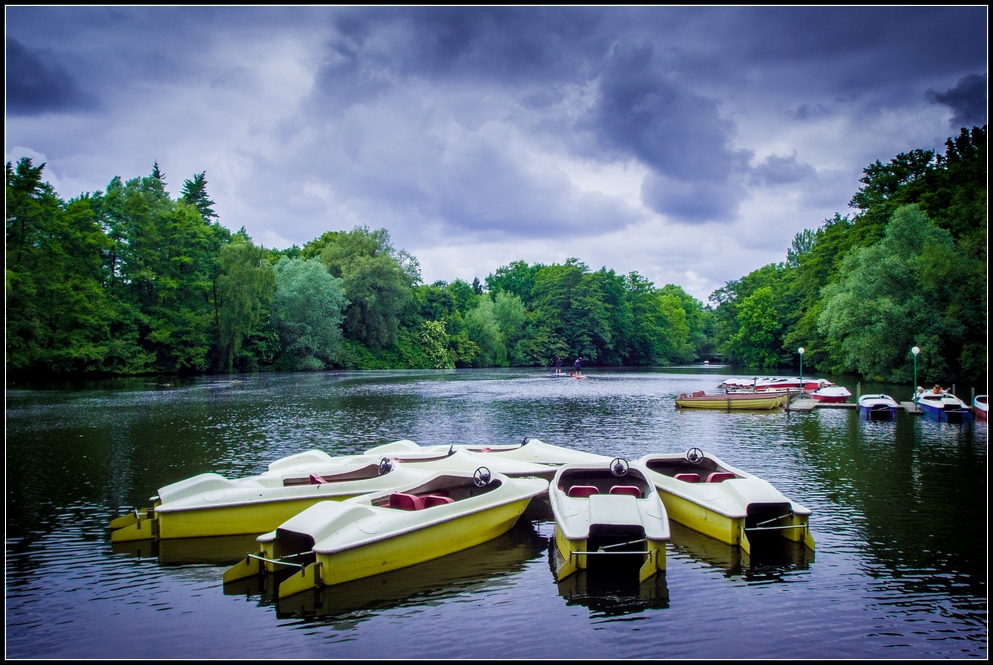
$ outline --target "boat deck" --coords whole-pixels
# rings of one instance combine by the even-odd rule
[[[859,404],[846,402],[842,403],[834,403],[822,402],[806,398],[796,398],[788,404],[787,410],[792,411],[804,412],[811,411],[816,408],[826,408],[857,409]],[[918,415],[923,413],[913,401],[904,401],[899,403],[901,407],[909,414]]]

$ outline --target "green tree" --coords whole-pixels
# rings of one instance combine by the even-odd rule
[[[420,281],[419,268],[416,259],[404,251],[393,248],[387,230],[371,231],[363,225],[348,233],[340,233],[329,239],[321,251],[320,258],[331,274],[342,279],[350,303],[345,314],[345,332],[348,337],[362,343],[375,352],[396,345],[399,315],[411,299],[411,288]]]
[[[748,366],[775,366],[780,361],[775,344],[776,333],[780,330],[781,325],[777,314],[773,289],[767,285],[758,289],[740,302],[737,313],[738,331],[727,341],[727,350]]]
[[[207,182],[205,178],[205,171],[194,176],[192,180],[184,180],[184,184],[182,192],[182,200],[187,203],[194,206],[200,213],[205,222],[218,218],[212,207],[216,203],[209,198],[206,189]]]
[[[906,352],[916,344],[922,349],[917,368],[925,380],[943,380],[952,373],[947,361],[961,355],[966,330],[961,317],[965,303],[959,286],[968,262],[947,230],[938,228],[917,205],[907,205],[897,209],[888,225],[883,239],[873,246],[855,249],[844,258],[839,280],[824,289],[825,306],[819,321],[820,329],[834,345],[833,360],[837,371],[855,371],[872,379],[903,382],[910,378],[911,366]]]
[[[275,290],[272,302],[272,318],[280,340],[282,352],[278,365],[287,369],[316,370],[327,368],[334,362],[341,346],[341,332],[342,312],[348,304],[341,280],[329,274],[320,261],[314,259],[307,261],[283,258],[275,267]]]
[[[264,336],[264,332],[257,329],[264,320],[263,316],[269,313],[275,287],[275,277],[272,265],[265,257],[265,250],[254,245],[243,229],[232,237],[231,242],[221,247],[219,260],[220,274],[217,283],[219,305],[218,366],[221,371],[232,372],[238,358],[241,366],[257,366],[256,353],[242,354],[242,341],[254,334]]]

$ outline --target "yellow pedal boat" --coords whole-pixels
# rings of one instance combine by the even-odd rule
[[[274,461],[262,475],[232,480],[215,473],[206,473],[160,488],[151,499],[152,506],[142,511],[136,509],[110,523],[112,542],[265,533],[318,501],[342,500],[411,483],[432,472],[447,469],[471,472],[485,463],[495,472],[513,476],[541,476],[549,473],[547,466],[509,459],[485,458],[480,454],[450,446],[420,448],[412,442],[400,441],[396,449],[382,455],[363,455],[332,457],[320,450],[311,450]]]
[[[556,558],[554,567],[557,581],[561,581],[581,569],[589,569],[589,565],[618,568],[625,561],[639,563],[638,575],[640,583],[666,568],[665,543],[671,536],[665,507],[646,469],[639,463],[616,458],[605,464],[567,464],[558,470],[549,488],[549,498],[555,521]]]
[[[540,475],[550,480],[559,466],[569,463],[599,463],[606,464],[611,458],[606,456],[545,443],[537,438],[525,437],[519,444],[469,445],[455,445],[455,449],[464,449],[470,452],[486,456],[487,460],[498,459],[543,465],[547,467]],[[365,454],[387,456],[397,452],[404,453],[419,451],[426,453],[432,450],[436,453],[447,450],[448,446],[438,446],[422,447],[409,440],[403,440],[369,449]],[[515,475],[503,470],[506,475]],[[494,468],[498,473],[501,469]]]
[[[279,586],[277,597],[281,598],[323,585],[335,585],[418,564],[492,540],[510,530],[533,498],[547,492],[548,481],[540,478],[514,478],[480,467],[473,472],[439,471],[412,485],[337,502],[326,501],[314,505],[257,539],[261,550],[225,571],[223,580],[227,583],[260,574],[295,569]]]
[[[660,494],[670,519],[682,525],[728,544],[740,546],[746,553],[750,553],[755,540],[763,536],[777,535],[814,549],[814,541],[809,529],[810,510],[786,497],[767,481],[734,467],[697,448],[692,448],[684,454],[649,454],[639,460]]]
[[[701,391],[688,394],[680,394],[675,401],[676,408],[689,408],[715,410],[769,410],[780,407],[785,406],[788,396],[787,392],[760,392],[707,394]]]

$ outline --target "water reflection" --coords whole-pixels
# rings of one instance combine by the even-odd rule
[[[568,606],[582,606],[588,608],[594,615],[590,618],[603,617],[617,617],[639,613],[654,609],[665,609],[669,607],[669,597],[665,572],[659,572],[643,582],[638,582],[637,571],[624,571],[616,574],[606,570],[598,571],[581,570],[556,583],[559,595],[566,599]],[[554,548],[553,540],[550,548]]]
[[[755,539],[750,555],[736,545],[730,545],[704,535],[670,520],[671,538],[668,549],[676,556],[684,556],[718,570],[726,577],[743,576],[745,580],[768,581],[783,581],[784,573],[806,569],[815,561],[815,554],[802,544],[778,537],[761,540]]]
[[[539,558],[547,544],[530,522],[520,522],[514,528],[496,539],[444,557],[406,568],[347,583],[315,589],[280,599],[275,597],[280,582],[290,573],[253,577],[224,585],[224,595],[238,595],[257,600],[259,607],[275,606],[277,617],[324,621],[361,620],[380,611],[401,607],[417,606],[465,595],[491,593],[530,561]]]
[[[208,564],[220,566],[228,566],[234,564],[248,553],[258,551],[255,534],[247,535],[218,536],[214,537],[116,542],[111,543],[114,554],[140,558],[156,558],[159,564],[164,565]]]

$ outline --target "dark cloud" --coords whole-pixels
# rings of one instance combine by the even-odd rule
[[[954,112],[949,124],[953,130],[958,128],[985,125],[987,121],[986,113],[987,101],[987,75],[971,74],[960,79],[955,87],[949,89],[942,93],[929,89],[926,94],[931,102],[947,106]]]
[[[816,171],[811,165],[797,161],[795,152],[789,157],[780,157],[776,155],[770,155],[751,170],[751,181],[756,184],[771,186],[793,183],[811,178],[816,175]]]
[[[740,181],[736,179],[719,182],[704,180],[681,180],[650,174],[642,183],[642,198],[645,205],[677,222],[692,224],[697,224],[714,221],[727,222],[737,213],[739,205],[745,194],[745,190]]]
[[[75,80],[53,57],[50,51],[29,49],[16,39],[7,36],[6,45],[6,109],[12,115],[36,115],[54,112],[69,112],[92,109],[96,106],[95,98],[83,91]]]

